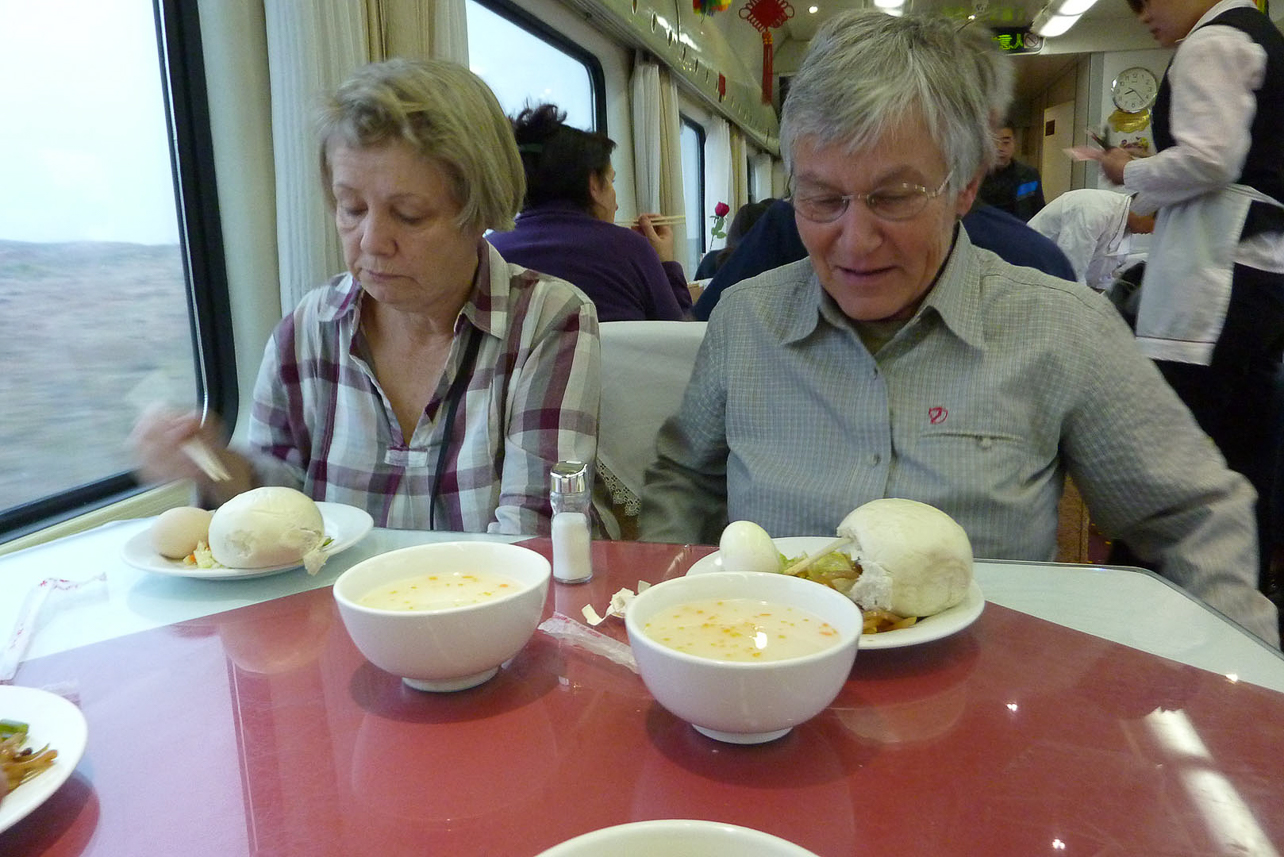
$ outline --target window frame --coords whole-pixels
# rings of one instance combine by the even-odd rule
[[[560,32],[509,0],[472,0],[475,2],[583,64],[588,69],[593,103],[593,131],[609,136],[609,124],[607,118],[606,81],[604,70],[600,60],[596,55],[571,40]]]
[[[707,140],[707,133],[703,124],[685,113],[680,112],[680,126],[690,128],[695,132],[697,139],[697,173],[696,180],[700,195],[699,209],[702,213],[707,210],[706,189],[706,155],[705,148]],[[707,230],[702,225],[700,232],[700,247],[695,261],[697,265],[708,251]]]
[[[217,413],[228,426],[234,424],[237,413],[238,388],[227,279],[220,218],[197,0],[152,0],[167,124],[169,134],[174,191],[197,382],[197,400],[205,410]],[[35,531],[140,493],[143,489],[133,475],[125,471],[0,512],[0,543],[11,541]]]

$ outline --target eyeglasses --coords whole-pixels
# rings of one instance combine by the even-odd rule
[[[796,193],[788,199],[796,212],[811,221],[821,223],[833,222],[844,214],[853,200],[860,200],[879,218],[892,221],[903,221],[914,217],[923,211],[928,201],[942,195],[949,183],[952,176],[952,170],[934,191],[919,185],[903,183],[877,189],[871,192],[844,195]]]

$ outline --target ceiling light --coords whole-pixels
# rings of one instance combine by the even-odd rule
[[[874,0],[875,4],[877,7],[886,11],[893,9],[898,9],[902,7],[904,3],[904,0]]]
[[[1068,16],[1079,16],[1090,9],[1095,4],[1096,0],[1063,0],[1055,10],[1057,14]]]
[[[808,12],[811,14],[815,14],[819,11],[819,7],[813,5],[808,8]]]

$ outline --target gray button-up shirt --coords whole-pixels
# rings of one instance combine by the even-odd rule
[[[951,255],[916,316],[873,356],[868,352],[852,324],[823,291],[807,260],[784,266],[729,288],[713,314],[680,412],[662,431],[643,497],[642,538],[652,541],[715,543],[728,520],[754,520],[774,536],[830,534],[849,511],[873,498],[913,498],[945,510],[967,530],[977,557],[1049,561],[1055,554],[1058,504],[1067,472],[1075,479],[1099,527],[1158,564],[1164,574],[1268,640],[1278,642],[1275,608],[1255,587],[1257,569],[1253,489],[1227,467],[1214,447],[1135,342],[1109,301],[1083,286],[1010,265],[971,244],[961,228]]]

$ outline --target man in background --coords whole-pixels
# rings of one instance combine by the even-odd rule
[[[1111,190],[1079,189],[1061,194],[1028,221],[1030,227],[1055,242],[1073,265],[1076,280],[1098,291],[1107,291],[1132,251],[1132,235],[1150,233],[1154,227],[1154,215],[1138,215],[1130,209],[1131,196]]]
[[[1045,204],[1040,176],[1037,170],[1014,159],[1015,147],[1015,136],[1012,122],[1007,121],[998,129],[996,137],[996,156],[994,166],[981,185],[979,195],[982,201],[1009,213],[1027,223]]]

